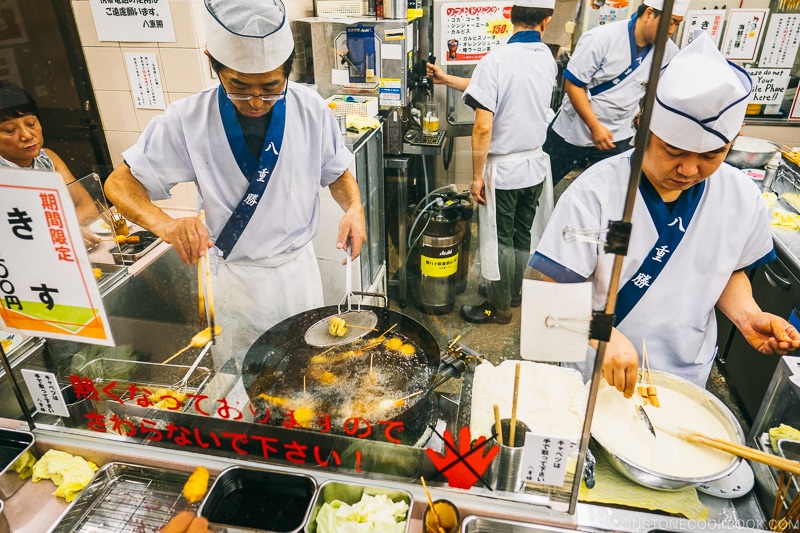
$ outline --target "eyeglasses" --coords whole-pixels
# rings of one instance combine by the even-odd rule
[[[248,101],[253,98],[257,98],[265,102],[271,102],[280,100],[285,98],[288,83],[287,81],[282,92],[277,94],[261,94],[257,95],[249,94],[231,93],[226,91],[227,97],[232,101]]]

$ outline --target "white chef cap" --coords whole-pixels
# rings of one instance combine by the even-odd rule
[[[674,0],[672,11],[672,16],[685,17],[689,6],[690,0]],[[663,12],[664,0],[644,0],[643,4]]]
[[[706,33],[702,33],[678,53],[662,71],[657,87],[656,98],[651,119],[650,131],[669,144],[684,150],[701,153],[718,149],[734,139],[741,129],[752,86],[750,76],[741,68],[725,59]]]
[[[555,5],[555,0],[513,0],[513,6],[526,7],[539,8],[554,9]]]
[[[280,67],[290,56],[294,48],[294,41],[283,3],[279,0],[205,0],[207,48],[210,55],[229,68],[244,73],[266,73]]]

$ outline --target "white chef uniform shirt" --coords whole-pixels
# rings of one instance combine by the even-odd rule
[[[772,257],[773,250],[768,211],[756,185],[738,170],[724,163],[717,171],[705,180],[705,190],[685,235],[663,270],[618,328],[639,350],[645,338],[651,368],[673,373],[704,387],[716,352],[717,329],[714,308],[732,273]],[[567,189],[558,202],[531,264],[558,281],[576,282],[588,279],[593,282],[593,309],[604,309],[615,255],[603,253],[603,245],[581,242],[566,242],[562,235],[563,228],[607,228],[610,220],[621,220],[630,173],[631,150],[593,165]],[[656,242],[658,235],[641,194],[638,190],[632,217],[633,228],[628,253],[624,259],[619,285],[620,289],[636,273]],[[589,377],[594,364],[591,356],[582,370]]]
[[[571,76],[585,84],[587,91],[593,87],[616,78],[630,66],[632,60],[630,46],[629,19],[592,28],[581,36],[568,63],[566,76]],[[589,98],[592,109],[600,122],[612,132],[614,142],[634,136],[632,121],[638,111],[638,105],[645,92],[655,48],[651,48],[638,68],[615,86]],[[553,130],[571,145],[586,147],[593,145],[590,131],[576,111],[565,92],[561,107],[553,123]],[[666,65],[679,50],[673,41],[667,40],[662,65]]]
[[[249,223],[226,261],[258,261],[298,250],[310,242],[316,232],[319,218],[319,187],[331,185],[349,167],[355,157],[344,146],[338,124],[322,98],[313,90],[290,81],[287,88],[286,101],[286,123],[282,152],[270,179],[268,186]],[[212,242],[216,239],[249,185],[233,156],[224,130],[217,101],[217,87],[212,87],[171,104],[164,114],[153,118],[135,145],[124,152],[123,156],[133,174],[145,187],[151,199],[156,200],[169,198],[171,188],[179,182],[195,182]]]
[[[222,364],[227,357],[234,356],[241,363],[250,345],[264,332],[283,319],[323,304],[321,279],[311,240],[317,231],[319,216],[319,187],[330,185],[344,173],[355,158],[344,146],[338,124],[322,98],[313,90],[289,81],[286,96],[286,123],[281,153],[264,194],[246,228],[226,259],[217,266],[214,295],[217,323],[223,327],[215,352],[215,363]],[[135,145],[123,153],[126,162],[153,200],[169,198],[171,188],[179,182],[193,182],[197,185],[200,207],[205,209],[206,222],[212,241],[216,240],[249,185],[232,154],[219,111],[216,86],[170,104],[165,113],[152,120]]]
[[[516,42],[498,48],[482,58],[475,68],[470,82],[464,93],[464,98],[468,95],[494,114],[489,155],[513,154],[533,150],[542,146],[545,140],[548,121],[547,113],[557,72],[557,67],[549,47],[543,43]],[[549,160],[543,153],[539,156],[515,161],[497,162],[497,177],[495,188],[505,190],[519,189],[536,185],[542,182],[549,167]]]

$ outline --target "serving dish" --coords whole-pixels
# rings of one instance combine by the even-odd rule
[[[211,525],[225,526],[225,531],[230,533],[234,532],[265,531],[277,533],[299,532],[308,517],[310,506],[316,487],[316,482],[309,476],[252,468],[233,466],[220,473],[209,490],[199,509],[199,514],[208,519]]]
[[[372,496],[385,495],[391,500],[395,502],[403,501],[407,503],[409,508],[409,515],[413,505],[413,497],[408,491],[383,487],[332,481],[327,481],[321,485],[318,491],[305,529],[305,533],[317,533],[318,529],[316,520],[321,508],[327,503],[329,504],[336,500],[352,505],[360,501],[363,495],[367,494]],[[406,516],[406,533],[410,531],[410,516]]]
[[[34,436],[31,432],[0,428],[0,498],[7,499],[13,495],[26,481],[21,479],[16,471],[12,469],[14,463],[33,447],[35,440]]]
[[[725,162],[741,169],[748,168],[756,168],[763,167],[772,157],[777,152],[778,148],[776,145],[764,139],[745,136],[738,136],[734,141],[726,157]]]

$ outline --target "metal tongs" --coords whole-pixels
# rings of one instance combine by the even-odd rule
[[[660,407],[656,388],[652,383],[652,377],[649,365],[649,360],[647,356],[646,345],[644,338],[642,352],[643,364],[642,373],[646,378],[648,385],[637,385],[634,395],[634,403],[639,417],[653,436],[656,437],[655,429],[649,417],[644,409],[643,405],[647,405],[648,402],[657,408]]]

